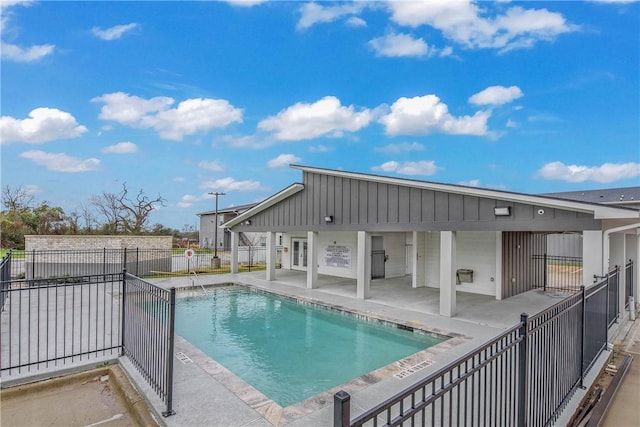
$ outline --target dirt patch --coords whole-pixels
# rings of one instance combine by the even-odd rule
[[[152,416],[145,401],[135,390],[118,366],[104,368],[35,383],[13,387],[0,391],[0,401],[1,407],[0,424],[15,426],[144,426],[159,425]]]

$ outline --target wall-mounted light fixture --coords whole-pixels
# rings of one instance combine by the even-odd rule
[[[494,214],[497,216],[509,216],[511,213],[511,207],[509,206],[505,206],[507,207],[494,207]]]
[[[324,219],[325,223],[332,223],[333,221],[333,216],[329,215],[325,216]]]

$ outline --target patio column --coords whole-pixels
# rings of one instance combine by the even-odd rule
[[[418,232],[414,231],[412,238],[412,258],[413,256],[412,265],[412,287],[414,288],[426,286],[426,271],[425,264],[426,260],[425,251],[425,232]]]
[[[455,275],[456,263],[456,233],[452,231],[442,231],[440,234],[440,315],[451,317],[455,316],[456,312],[456,279]]]
[[[318,232],[308,231],[307,236],[307,289],[313,289],[317,287],[318,275]]]
[[[496,300],[502,300],[502,288],[503,284],[502,279],[503,254],[502,243],[502,232],[497,230],[496,235],[496,251],[495,274],[495,294]]]
[[[237,232],[231,231],[231,249],[230,272],[233,273],[238,273],[238,244],[239,238],[238,240],[239,233]]]
[[[370,233],[363,231],[358,231],[357,236],[357,283],[356,296],[360,299],[364,299],[369,298],[371,278],[371,237]]]
[[[276,232],[268,232],[266,237],[266,280],[271,281],[276,280],[275,273],[276,251]]]
[[[594,282],[594,274],[599,276],[604,274],[603,259],[603,232],[600,230],[586,230],[582,232],[583,240],[583,252],[582,256],[583,260],[583,285],[587,286]]]

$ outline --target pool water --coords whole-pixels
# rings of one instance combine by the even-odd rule
[[[208,295],[178,299],[176,310],[176,332],[219,363],[282,407],[291,405],[441,342],[444,338],[420,332],[411,332],[309,304],[300,304],[293,300],[239,286],[217,288]]]

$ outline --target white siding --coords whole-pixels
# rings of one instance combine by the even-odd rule
[[[457,286],[457,290],[466,292],[490,295],[495,295],[496,261],[496,234],[492,232],[457,232],[457,269],[469,269],[473,270],[473,283],[467,283],[464,282]]]

